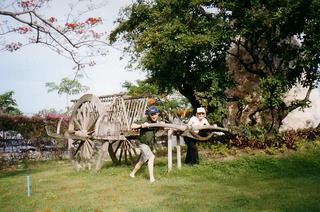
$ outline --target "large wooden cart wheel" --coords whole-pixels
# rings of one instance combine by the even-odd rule
[[[134,144],[134,140],[124,139],[126,140],[111,141],[109,146],[108,149],[109,154],[114,164],[123,164],[121,163],[129,164],[133,164],[137,160],[140,153],[141,152],[137,152],[135,142]]]
[[[69,148],[71,157],[75,162],[76,168],[86,168],[91,169],[91,161],[93,158],[95,147],[95,142],[91,137],[95,132],[95,128],[98,118],[102,114],[103,110],[103,106],[99,98],[91,94],[87,94],[83,96],[74,104],[71,116],[71,119],[69,123],[68,132],[76,137],[71,143],[72,144]],[[79,163],[82,162],[82,164]]]

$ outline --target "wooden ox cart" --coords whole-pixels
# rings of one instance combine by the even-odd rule
[[[98,97],[92,94],[86,94],[74,102],[70,112],[71,118],[68,123],[67,129],[63,134],[61,129],[62,123],[62,118],[59,122],[55,134],[46,126],[48,135],[60,139],[68,139],[68,146],[70,157],[74,163],[77,169],[86,168],[91,169],[92,164],[95,163],[95,169],[98,170],[101,168],[103,159],[108,152],[113,163],[117,164],[123,161],[127,163],[135,160],[139,153],[135,146],[135,139],[138,135],[138,130],[131,130],[131,124],[141,119],[145,114],[148,99],[144,97],[131,97],[121,94],[104,96]],[[199,140],[206,140],[214,134],[212,133],[206,137],[200,137],[193,131],[199,128],[194,129],[182,124],[151,124],[150,127],[157,127],[171,129],[170,135],[172,135],[172,130],[175,130],[177,136],[187,136],[195,138]],[[227,132],[227,129],[209,126],[199,127],[216,131],[222,131]]]
[[[143,117],[147,106],[147,98],[141,98],[129,97],[122,94],[102,96],[98,97],[92,94],[87,94],[75,101],[70,111],[71,117],[66,131],[62,133],[62,118],[59,122],[55,134],[46,126],[48,135],[60,139],[68,139],[68,147],[71,159],[73,160],[77,168],[86,168],[91,169],[92,162],[96,161],[96,169],[100,169],[102,161],[107,151],[114,163],[128,162],[133,160],[138,154],[135,148],[133,139],[137,136],[138,132],[130,129],[131,124]]]

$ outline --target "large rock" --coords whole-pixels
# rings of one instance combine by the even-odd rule
[[[289,113],[286,117],[282,122],[282,124],[280,128],[280,131],[290,130],[294,130],[310,128],[315,128],[319,125],[320,121],[320,96],[319,89],[313,89],[310,95],[311,107],[303,109],[299,108],[296,109]],[[296,86],[296,87],[289,91],[289,92],[285,98],[285,101],[287,104],[294,100],[299,99],[304,99],[305,96],[307,91],[307,88],[303,88],[302,86]]]

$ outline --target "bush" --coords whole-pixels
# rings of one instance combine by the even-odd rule
[[[247,154],[251,154],[255,150],[261,150],[267,154],[273,155],[275,154],[288,152],[290,150],[296,150],[309,147],[310,143],[314,146],[320,145],[320,127],[313,129],[307,129],[294,131],[294,130],[284,132],[280,133],[267,133],[263,135],[263,131],[258,129],[255,131],[251,129],[251,131],[247,125],[248,132],[250,132],[248,137],[245,133],[215,137],[210,140],[206,142],[199,142],[199,150],[205,150],[210,151],[210,155],[220,154],[224,155],[229,154],[230,155],[238,154],[241,149]],[[256,132],[255,136],[252,132]]]

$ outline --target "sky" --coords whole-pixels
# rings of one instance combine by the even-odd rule
[[[65,77],[73,78],[74,74],[71,68],[75,65],[71,61],[57,54],[44,46],[35,44],[26,46],[17,51],[13,52],[1,51],[0,74],[0,94],[10,91],[14,91],[13,97],[16,101],[20,110],[27,115],[37,114],[40,110],[53,108],[57,110],[64,110],[66,106],[66,99],[65,95],[59,95],[55,92],[47,92],[48,88],[45,85],[46,82],[54,82],[59,85],[61,79]],[[128,71],[125,67],[128,63],[127,59],[119,60],[123,53],[119,50],[109,48],[109,53],[104,57],[104,62],[93,67],[86,72],[86,76],[80,80],[82,84],[89,86],[90,90],[86,93],[91,93],[98,96],[118,93],[123,91],[122,84],[126,81],[134,82],[139,79],[143,79],[146,75],[139,71]],[[96,11],[95,16],[101,16],[103,20],[103,26],[106,26],[107,31],[111,31],[115,27],[114,22],[119,14],[119,9],[131,3],[131,0],[108,0],[106,6],[102,9]],[[59,3],[50,9],[53,15],[54,15],[65,7],[64,1],[52,0]],[[74,99],[78,98],[83,94],[69,97],[69,99]]]

